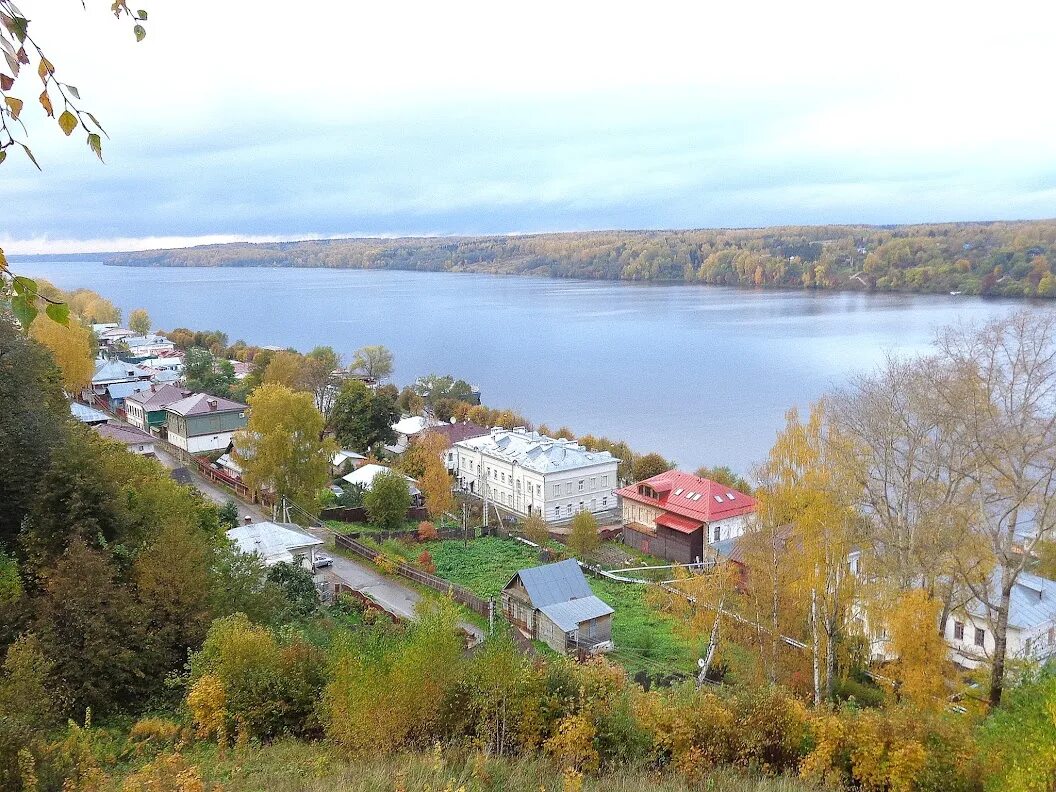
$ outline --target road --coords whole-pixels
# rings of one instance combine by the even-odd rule
[[[367,596],[387,611],[401,618],[413,619],[416,607],[422,596],[417,590],[384,575],[374,567],[333,554],[333,566],[327,571],[330,577]],[[245,503],[233,493],[218,486],[199,475],[193,468],[188,467],[196,486],[206,497],[220,505],[233,501],[238,505],[240,519],[250,518],[255,521],[271,519],[271,515],[260,511],[256,506]],[[169,469],[185,467],[163,449],[156,447],[156,454],[160,462]],[[464,621],[459,624],[478,643],[484,639],[484,631],[472,623]],[[313,527],[308,529],[311,533],[329,544],[332,536],[328,530]]]

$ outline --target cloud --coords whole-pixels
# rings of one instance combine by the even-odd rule
[[[28,123],[43,175],[13,155],[3,167],[0,189],[9,251],[138,248],[215,239],[286,239],[350,234],[487,233],[604,228],[700,227],[828,222],[896,222],[1050,216],[1056,159],[1056,106],[1046,102],[1047,34],[1054,12],[1017,0],[981,15],[894,1],[884,11],[832,2],[728,7],[661,0],[644,11],[542,1],[529,7],[478,2],[450,6],[337,4],[291,19],[276,3],[231,0],[222,23],[205,0],[152,10],[148,39],[138,47],[112,18],[24,0],[39,37],[62,50],[55,60],[112,132],[101,167],[77,138],[66,139],[34,115]],[[1028,9],[1034,24],[1018,23]]]

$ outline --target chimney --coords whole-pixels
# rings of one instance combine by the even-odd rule
[[[207,402],[210,411],[215,411],[218,407],[218,403],[217,399],[209,399]]]
[[[244,525],[248,525],[252,523],[252,517],[247,515],[244,519]]]

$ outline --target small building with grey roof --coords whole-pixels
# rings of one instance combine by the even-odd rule
[[[565,561],[519,570],[502,591],[502,609],[509,621],[528,637],[542,641],[562,654],[578,651],[596,652],[612,648],[612,619],[614,609],[594,595],[576,559],[569,559]]]

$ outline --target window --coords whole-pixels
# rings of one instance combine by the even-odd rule
[[[602,486],[603,487],[607,486],[607,475],[603,475],[601,478],[601,482]]]
[[[603,508],[607,506],[607,498],[608,497],[604,496],[602,498],[602,506]]]
[[[506,479],[505,473],[501,473],[503,474],[500,474],[502,484],[503,483],[505,483]]]
[[[983,647],[985,642],[985,630],[981,628],[976,628],[974,635],[974,642],[976,646]]]
[[[566,508],[566,514],[570,516],[571,516],[573,507],[572,508],[572,504],[568,504]]]
[[[560,517],[560,506],[555,506],[554,509],[554,518],[557,519]]]
[[[719,542],[721,537],[721,527],[717,525],[714,527],[713,538],[713,542]]]
[[[560,495],[560,485],[558,484],[554,484],[553,487],[553,495],[556,497]]]
[[[590,508],[592,512],[597,510],[597,503],[596,499],[591,499],[590,504]]]
[[[954,638],[957,640],[963,640],[964,634],[964,623],[955,620],[954,625]]]
[[[566,485],[566,494],[571,495],[572,493],[572,486],[573,486],[571,481],[568,481]]]
[[[578,508],[579,511],[583,511],[585,506],[584,501],[579,501]]]
[[[584,487],[585,481],[583,480],[579,480],[578,483],[578,492],[582,492],[584,491]]]
[[[597,478],[593,476],[590,480],[590,488],[592,491],[597,489]]]

